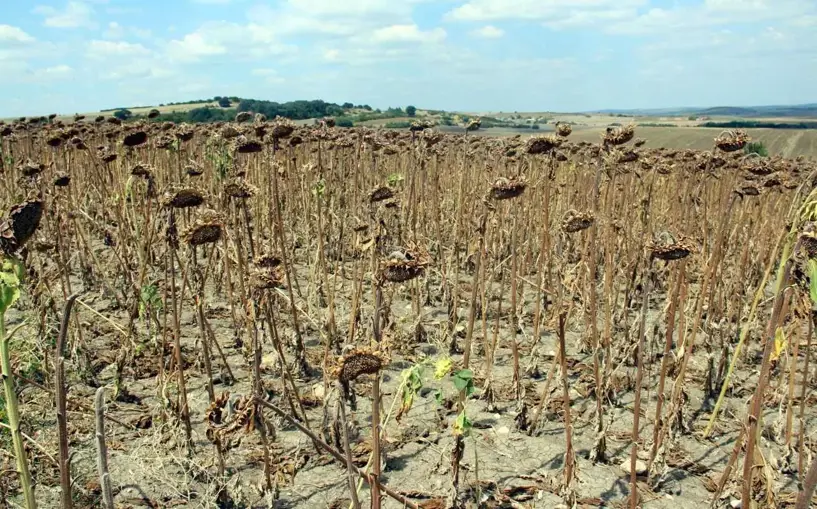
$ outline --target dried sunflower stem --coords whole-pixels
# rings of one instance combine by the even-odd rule
[[[519,351],[517,333],[519,328],[517,317],[518,271],[517,248],[517,217],[516,213],[513,217],[511,232],[512,267],[511,286],[511,306],[510,310],[511,342],[513,362],[513,376],[512,383],[517,403],[521,403],[522,392],[519,369]]]
[[[817,488],[817,456],[813,459],[803,484],[803,489],[799,492],[794,509],[808,509],[811,505],[812,497],[816,486]]]
[[[796,244],[792,250],[792,242],[788,241],[785,246],[780,259],[782,263],[779,268],[777,277],[775,302],[767,331],[760,373],[752,400],[750,413],[748,417],[749,425],[743,474],[742,507],[751,508],[753,471],[755,464],[755,449],[759,433],[759,426],[763,401],[763,397],[768,382],[771,365],[771,354],[775,343],[774,339],[783,306],[785,294],[785,289],[789,283],[792,264],[791,253],[798,251]]]
[[[766,266],[766,269],[760,283],[759,283],[752,302],[747,319],[742,328],[738,343],[735,347],[730,363],[723,381],[719,396],[716,402],[706,428],[703,433],[703,437],[707,438],[710,434],[716,421],[718,415],[731,381],[731,376],[739,358],[740,353],[747,337],[755,316],[759,302],[765,292],[766,284],[771,273],[780,243],[785,236],[785,231],[778,239],[774,248],[771,252],[771,257]]]
[[[554,356],[550,367],[546,381],[542,389],[539,402],[538,404],[528,431],[528,436],[533,436],[539,424],[542,411],[548,399],[550,386],[557,369],[557,365],[560,361],[560,353],[558,352]]]
[[[273,411],[311,439],[322,449],[328,453],[342,464],[347,464],[344,455],[326,443],[311,431],[303,426],[298,421],[281,409],[272,403],[262,399],[257,396],[253,399],[260,405]],[[354,472],[365,482],[371,486],[377,484],[378,488],[395,500],[406,507],[413,509],[421,509],[418,505],[380,482],[378,478],[372,474],[368,474],[353,466]]]
[[[603,401],[606,391],[602,378],[601,355],[598,326],[598,319],[597,312],[598,308],[597,285],[597,242],[598,224],[594,221],[590,228],[588,243],[588,255],[589,259],[588,270],[589,313],[587,317],[591,336],[590,340],[593,358],[593,370],[595,382],[596,415],[597,425],[596,431],[598,437],[595,445],[591,451],[592,461],[605,461],[606,453],[606,441],[604,431],[604,408]],[[600,186],[602,170],[602,164],[597,164],[592,199],[592,211],[594,218],[598,216],[600,205]]]
[[[481,269],[485,240],[485,231],[487,219],[487,212],[480,217],[480,225],[478,231],[478,249],[476,254],[474,274],[472,278],[472,283],[468,322],[464,347],[463,362],[464,369],[469,369],[475,317],[476,313],[476,303],[480,281]]]
[[[360,509],[360,503],[356,488],[355,477],[355,469],[352,458],[349,440],[349,432],[345,409],[345,405],[342,388],[339,382],[337,384],[338,396],[336,404],[338,405],[342,429],[342,437],[346,462],[348,480],[352,509]]]
[[[381,431],[380,418],[380,372],[374,374],[372,386],[372,413],[371,417],[372,427],[372,456],[373,460],[372,467],[372,473],[373,481],[371,484],[371,509],[380,509],[381,505],[381,492],[380,488],[381,464],[381,452],[380,435]]]
[[[105,403],[104,386],[97,389],[95,397],[95,417],[96,431],[95,435],[97,454],[97,467],[102,493],[103,504],[108,509],[113,509],[114,507],[110,476],[108,469],[108,459],[107,446],[105,441],[104,416],[104,405]]]
[[[798,444],[798,472],[802,483],[804,468],[804,455],[805,435],[806,431],[805,426],[804,414],[806,403],[806,395],[808,388],[808,384],[804,382],[808,378],[812,341],[815,330],[815,323],[817,323],[817,311],[812,307],[808,324],[808,340],[806,350],[804,366],[803,367],[800,398],[799,419],[800,426]]]
[[[657,397],[655,415],[653,426],[653,434],[652,445],[648,467],[649,472],[657,455],[659,442],[658,439],[663,404],[665,400],[665,383],[674,336],[676,310],[679,300],[681,289],[684,284],[686,263],[686,258],[680,262],[677,272],[675,285],[667,312],[666,321],[665,343],[662,358]]]
[[[252,306],[248,311],[248,319],[252,326],[252,382],[253,394],[256,402],[263,397],[264,391],[261,375],[260,368],[262,353],[260,342],[258,338],[258,328],[256,318],[258,303],[254,302]],[[258,429],[262,445],[264,457],[264,467],[265,489],[269,492],[274,492],[274,485],[272,479],[272,464],[270,456],[265,419],[262,413],[256,408],[255,415],[259,422]]]
[[[273,208],[275,224],[273,229],[277,235],[280,246],[281,259],[286,278],[295,335],[295,352],[299,370],[304,373],[308,372],[309,368],[306,360],[303,339],[301,333],[295,301],[293,286],[293,282],[296,278],[288,256],[283,226],[283,220],[279,192],[277,167],[273,164],[271,173],[271,177],[273,196]],[[271,157],[274,158],[274,150]]]
[[[166,255],[170,269],[171,301],[173,320],[174,354],[177,374],[179,397],[179,416],[184,424],[188,454],[192,454],[194,448],[187,396],[181,345],[181,338],[179,310],[179,300],[177,300],[176,283],[176,264],[175,247],[172,243]],[[174,224],[174,216],[175,212],[172,208],[169,213],[170,215],[170,223]]]
[[[653,261],[651,256],[645,271],[642,307],[637,340],[637,369],[634,393],[635,393],[634,410],[632,434],[632,446],[630,460],[630,490],[629,505],[630,509],[637,509],[638,505],[638,500],[637,471],[636,466],[639,435],[639,425],[641,405],[641,393],[643,377],[643,364],[646,317],[649,304],[650,284]]]
[[[570,487],[575,476],[575,452],[573,448],[573,433],[571,419],[571,404],[568,384],[566,343],[565,336],[565,326],[567,318],[567,312],[563,311],[559,317],[559,350],[561,378],[562,382],[564,400],[563,405],[565,424],[565,432],[566,446],[564,476],[564,486],[565,490],[570,491]]]
[[[73,508],[73,500],[71,494],[70,460],[68,442],[67,415],[67,404],[64,363],[65,359],[65,346],[72,308],[79,294],[73,294],[66,300],[61,318],[60,329],[55,350],[55,400],[57,412],[58,435],[59,443],[60,496],[62,507],[68,509]]]

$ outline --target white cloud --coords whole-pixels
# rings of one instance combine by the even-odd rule
[[[817,14],[817,4],[811,0],[705,0],[703,4],[680,6],[673,8],[653,8],[640,15],[630,17],[608,25],[606,31],[611,34],[632,35],[655,35],[662,36],[671,31],[677,32],[698,29],[710,29],[714,27],[776,22],[782,22],[793,25],[799,25],[801,21]]]
[[[572,11],[562,17],[545,22],[544,25],[550,28],[558,30],[598,26],[600,25],[605,26],[611,22],[625,20],[637,17],[637,9],[600,9],[598,10]]]
[[[180,61],[197,61],[203,58],[226,55],[242,60],[262,58],[296,52],[296,47],[281,43],[277,37],[276,26],[251,23],[245,25],[223,22],[216,22],[203,25],[193,32],[186,35],[181,39],[171,41],[167,47],[167,53],[170,58]]]
[[[0,24],[0,43],[7,44],[25,44],[35,42],[34,38],[19,28],[11,25]]]
[[[63,77],[71,73],[73,70],[70,66],[63,64],[54,66],[41,69],[34,72],[35,76],[45,77],[49,77],[56,78]]]
[[[276,75],[277,73],[278,72],[274,69],[268,68],[256,68],[251,71],[251,74],[255,76],[267,76]]]
[[[278,35],[301,34],[319,34],[325,36],[353,36],[379,27],[412,23],[412,14],[415,7],[419,4],[441,0],[283,0],[275,8],[265,5],[256,5],[249,9],[248,17],[252,22],[274,26]]]
[[[306,13],[310,13],[315,16],[360,16],[376,14],[387,14],[405,12],[409,11],[411,8],[409,4],[416,3],[409,0],[398,1],[392,0],[349,0],[345,1],[331,0],[288,0],[287,5],[292,8]]]
[[[174,40],[170,42],[167,51],[171,57],[181,61],[196,61],[203,57],[225,54],[227,51],[225,47],[221,45],[207,40],[203,34],[195,32],[186,35],[180,40]]]
[[[225,5],[231,3],[232,0],[191,0],[192,2],[200,4],[217,5]]]
[[[373,26],[374,21],[369,18],[350,18],[346,16],[329,16],[325,18],[320,18],[323,11],[311,12],[305,12],[290,8],[280,9],[274,9],[264,4],[250,8],[248,16],[254,23],[265,26],[274,27],[276,33],[280,36],[306,34],[316,34],[332,36],[349,36],[359,32],[364,26]]]
[[[63,10],[50,6],[36,6],[33,12],[41,15],[45,17],[44,22],[45,26],[56,28],[73,28],[86,27],[91,28],[95,26],[93,19],[93,8],[86,3],[77,1],[69,1]]]
[[[92,40],[88,44],[86,54],[89,58],[97,60],[111,58],[117,58],[146,56],[151,54],[150,50],[140,44],[121,41]]]
[[[372,40],[375,42],[385,43],[408,42],[438,42],[444,40],[447,34],[444,29],[438,28],[427,31],[421,31],[416,24],[407,24],[403,25],[393,25],[375,30],[372,34]]]
[[[483,21],[503,19],[554,20],[562,19],[583,11],[603,11],[633,9],[645,5],[648,0],[471,0],[447,13],[447,17],[454,20],[473,21]]]
[[[505,34],[504,30],[503,30],[491,25],[487,25],[471,32],[471,35],[477,37],[489,39],[493,39],[500,38]]]
[[[507,19],[538,21],[553,29],[593,28],[608,34],[619,35],[663,35],[670,31],[685,31],[700,28],[779,21],[792,25],[806,26],[817,23],[817,3],[812,0],[704,0],[698,3],[679,2],[673,7],[650,7],[650,0],[470,0],[446,13],[446,19],[462,21],[485,21]]]
[[[150,39],[152,36],[152,31],[148,29],[144,29],[135,27],[124,26],[117,22],[113,21],[108,23],[107,27],[103,32],[103,36],[105,39],[118,40],[128,37],[134,37],[140,39]]]
[[[792,25],[800,27],[817,26],[817,15],[807,15],[805,16],[801,16],[793,20],[792,21]]]
[[[277,70],[269,68],[259,68],[251,70],[251,75],[262,77],[266,83],[271,84],[279,84],[285,81],[283,77],[278,74]]]
[[[104,37],[108,39],[119,39],[125,36],[125,31],[123,27],[116,22],[110,22],[107,27],[103,34]]]
[[[25,62],[18,60],[6,61],[0,60],[0,69],[7,78],[8,82],[13,83],[46,83],[56,81],[64,78],[68,76],[73,72],[73,68],[64,64],[49,67],[39,68],[33,68]]]
[[[324,50],[323,56],[325,60],[335,62],[340,60],[340,56],[341,54],[339,50],[335,49],[329,49],[325,51]]]

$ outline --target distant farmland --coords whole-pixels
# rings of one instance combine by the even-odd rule
[[[817,130],[771,129],[745,129],[753,141],[761,142],[767,147],[769,154],[787,157],[817,157]],[[686,127],[649,127],[639,126],[637,130],[638,136],[647,140],[647,147],[663,147],[675,149],[688,149],[707,150],[711,149],[713,140],[724,129],[714,128]],[[518,134],[524,137],[548,132],[554,130],[552,125],[543,126],[538,130],[494,128],[477,131],[479,135],[496,136],[512,136]],[[575,128],[571,140],[597,143],[604,132],[603,127],[593,127],[589,128]],[[465,132],[461,127],[439,128],[446,132]]]

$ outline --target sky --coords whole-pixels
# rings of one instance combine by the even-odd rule
[[[817,0],[160,0],[0,0],[0,117],[96,111],[105,108],[150,105],[224,95],[280,101],[314,99],[385,107],[393,106],[472,111],[586,111],[610,108],[650,108],[817,103]]]

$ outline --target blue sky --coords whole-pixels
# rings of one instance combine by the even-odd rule
[[[368,103],[375,107],[405,106],[476,111],[571,111],[613,108],[817,103],[817,0],[149,0],[0,0],[0,116],[85,112],[120,106],[145,105],[225,95],[282,101],[319,98],[335,102]]]

